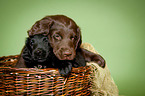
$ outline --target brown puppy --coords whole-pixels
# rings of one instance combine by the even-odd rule
[[[85,59],[85,60],[89,62],[90,61],[94,61],[98,63],[99,65],[100,66],[104,68],[105,66],[105,61],[100,55],[96,54],[93,53],[80,47],[82,41],[81,40],[81,34],[80,29],[75,22],[71,19],[63,15],[56,15],[52,16],[47,16],[40,20],[36,22],[28,32],[29,36],[31,36],[37,34],[41,34],[48,35],[50,42],[50,44],[53,49],[53,51],[56,56],[59,60],[73,60],[75,57],[77,52],[81,53]]]

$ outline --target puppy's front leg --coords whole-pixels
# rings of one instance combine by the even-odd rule
[[[60,74],[61,74],[61,76],[67,77],[70,72],[71,72],[72,68],[72,64],[70,62],[66,61],[65,63],[63,62],[58,69]]]
[[[100,67],[104,68],[106,63],[104,59],[101,55],[97,54],[94,53],[82,48],[81,47],[78,51],[82,52],[81,53],[84,57],[87,62],[89,62],[93,61],[97,63]]]

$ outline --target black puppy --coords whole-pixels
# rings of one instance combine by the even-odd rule
[[[58,68],[59,71],[62,76],[67,76],[71,70],[73,68],[71,67],[76,67],[85,66],[86,64],[85,60],[82,55],[78,52],[76,55],[76,58],[73,60],[60,60],[54,55],[52,47],[50,46],[48,36],[45,36],[40,34],[38,35],[31,36],[26,39],[26,43],[22,51],[19,59],[15,67],[20,68],[20,67],[25,68],[35,68],[33,67],[42,68]]]
[[[29,68],[31,68],[41,66],[42,68],[46,68],[48,64],[47,64],[49,60],[49,55],[50,51],[48,51],[52,48],[49,46],[48,38],[42,35],[34,35],[36,36],[32,36],[26,39],[26,43],[23,50],[21,55],[22,55],[23,58],[25,63],[24,67]]]

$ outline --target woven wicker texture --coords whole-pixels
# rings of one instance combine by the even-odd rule
[[[90,68],[89,66],[76,68],[73,68],[68,78],[61,77],[57,69],[51,68],[44,69],[28,68],[12,68],[15,64],[16,63],[19,56],[18,55],[14,56],[0,57],[0,95],[3,96],[15,96],[13,95],[20,96],[26,95],[37,96],[79,96],[89,96],[90,94],[90,93],[89,89],[91,84],[90,85],[89,78],[90,72]]]

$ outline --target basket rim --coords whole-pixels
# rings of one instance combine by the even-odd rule
[[[59,71],[58,68],[47,68],[43,69],[33,68],[19,68],[5,67],[0,67],[0,70],[8,70],[8,69],[18,72],[19,71],[20,72],[25,71],[26,73],[29,72],[39,72],[52,71],[57,71],[58,72]],[[83,67],[76,67],[78,68],[72,67],[71,73],[72,72],[79,73],[81,70],[86,71],[87,68],[90,68],[90,66],[87,66],[87,65]]]

